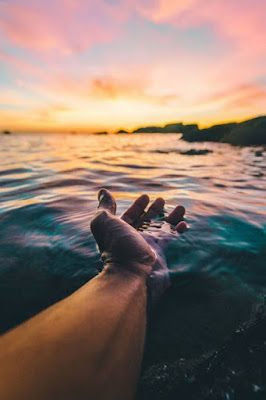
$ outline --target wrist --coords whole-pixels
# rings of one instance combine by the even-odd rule
[[[122,263],[116,262],[109,262],[104,265],[103,273],[111,275],[119,276],[122,278],[132,279],[131,278],[142,280],[146,282],[150,274],[152,269],[150,265],[145,265],[135,262]]]

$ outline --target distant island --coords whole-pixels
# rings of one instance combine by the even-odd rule
[[[134,133],[181,133],[192,132],[196,132],[199,130],[197,124],[185,125],[183,123],[179,122],[180,123],[174,123],[165,125],[164,127],[152,126],[142,127],[137,129],[132,132]]]
[[[229,123],[216,125],[200,130],[197,124],[190,124],[186,125],[181,122],[169,124],[162,127],[152,126],[141,127],[133,131],[134,134],[149,133],[181,133],[182,135],[181,139],[190,142],[203,142],[207,141],[212,142],[221,142],[236,145],[241,145],[245,146],[252,145],[266,145],[266,116],[261,116],[239,123]],[[118,133],[129,133],[121,129]]]

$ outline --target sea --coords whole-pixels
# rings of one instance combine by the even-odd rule
[[[101,262],[96,245],[90,230],[90,222],[97,207],[97,193],[100,188],[108,188],[116,198],[120,215],[141,193],[147,193],[151,199],[162,196],[166,201],[166,214],[179,204],[185,206],[189,230],[173,239],[167,251],[167,256],[172,282],[172,286],[155,309],[149,312],[144,364],[148,367],[157,363],[184,359],[194,360],[213,351],[224,342],[231,332],[254,315],[265,301],[266,275],[266,206],[265,202],[266,176],[266,149],[261,147],[239,147],[221,143],[189,143],[182,141],[179,134],[153,134],[109,135],[61,134],[20,134],[0,135],[0,332],[4,333],[54,303],[69,295],[97,274],[101,267]]]

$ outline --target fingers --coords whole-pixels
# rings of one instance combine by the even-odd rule
[[[121,219],[128,223],[128,224],[133,225],[136,223],[143,213],[149,202],[149,197],[145,194],[138,198],[126,212],[122,215]]]
[[[164,199],[158,198],[153,202],[145,213],[145,210],[149,203],[149,199],[148,195],[144,194],[138,198],[126,212],[122,215],[121,219],[131,225],[137,226],[141,225],[144,221],[149,221],[161,214],[163,212],[165,203]],[[169,223],[175,226],[175,230],[180,233],[185,232],[188,228],[187,224],[183,220],[185,213],[185,209],[183,206],[179,205],[164,219]],[[114,198],[109,191],[105,189],[101,189],[98,194],[98,198],[99,202],[98,208],[101,210],[108,210],[111,214],[115,214],[116,210],[116,203]],[[103,224],[100,224],[100,229],[97,229],[96,235],[97,237],[99,232],[101,237],[101,234]],[[103,214],[101,218],[97,218],[98,220],[103,218]]]
[[[157,198],[151,205],[147,211],[141,217],[141,222],[149,221],[163,213],[164,209],[165,201],[163,198]]]
[[[135,221],[134,225],[136,229],[141,230],[144,228],[144,224],[147,224],[145,225],[146,229],[148,225],[150,223],[152,219],[154,219],[162,214],[164,211],[165,200],[162,198],[157,198],[150,206],[147,211],[143,213],[137,221]]]
[[[178,233],[182,233],[186,231],[188,228],[188,226],[186,222],[184,221],[183,220],[185,213],[185,209],[183,206],[179,205],[172,211],[166,219],[166,221],[172,225],[175,225],[175,229]]]
[[[176,227],[177,228],[175,228],[178,233],[184,233],[187,229],[188,231],[188,226],[186,222],[184,221],[182,221],[178,223]]]
[[[179,205],[170,213],[168,217],[166,217],[166,221],[171,224],[173,225],[177,225],[183,218],[185,214],[185,209],[183,206]]]
[[[98,193],[98,197],[99,203],[98,208],[101,209],[108,210],[111,214],[115,214],[116,212],[116,203],[114,198],[111,193],[107,190],[105,189],[101,189]]]

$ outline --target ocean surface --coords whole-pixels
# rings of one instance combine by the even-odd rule
[[[146,192],[153,199],[160,195],[166,199],[168,212],[179,203],[187,209],[186,220],[190,227],[189,231],[177,237],[170,246],[167,254],[173,285],[158,307],[150,316],[145,361],[149,365],[163,360],[194,359],[215,349],[240,324],[251,317],[264,300],[266,277],[266,254],[265,237],[266,215],[265,199],[266,179],[266,151],[262,148],[234,147],[226,144],[206,143],[189,144],[180,140],[177,134],[155,134],[98,136],[94,135],[57,135],[12,134],[0,136],[0,331],[3,332],[71,293],[96,274],[101,262],[89,226],[96,207],[97,191],[102,187],[110,189],[118,200],[118,213],[122,213],[138,195]]]

